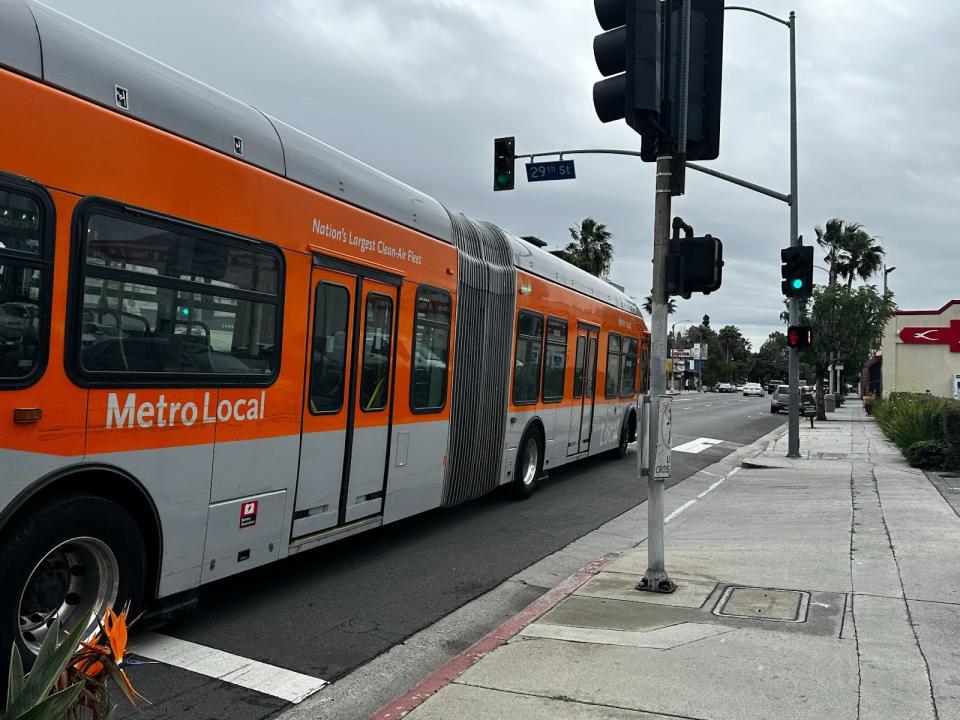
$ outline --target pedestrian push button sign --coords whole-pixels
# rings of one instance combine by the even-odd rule
[[[243,502],[241,505],[239,527],[243,528],[255,525],[257,516],[259,501],[257,500]]]

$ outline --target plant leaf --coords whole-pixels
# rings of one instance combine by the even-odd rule
[[[67,712],[75,702],[83,689],[83,683],[77,683],[68,688],[51,695],[38,704],[19,715],[11,716],[10,720],[59,720],[66,716]]]
[[[57,643],[60,633],[60,619],[56,619],[50,627],[42,644],[36,661],[25,682],[21,692],[7,712],[8,718],[19,718],[43,700],[70,661],[80,643],[81,634],[86,623],[83,619],[58,647]]]
[[[22,692],[25,680],[21,657],[15,642],[11,650],[11,656],[8,675],[8,682],[6,704],[7,710],[11,707],[18,696]]]

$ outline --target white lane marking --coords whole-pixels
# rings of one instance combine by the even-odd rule
[[[295,704],[300,702],[325,686],[327,682],[323,680],[212,648],[157,633],[143,633],[130,649],[133,653],[199,674],[263,693]]]
[[[684,407],[681,409],[686,410],[692,409],[692,406],[687,406],[689,407]]]
[[[709,438],[698,438],[694,440],[671,448],[675,451],[695,454],[716,445],[720,444],[725,441]]]
[[[688,501],[682,505],[665,518],[664,523],[668,523],[680,514],[689,507],[695,504],[696,500],[694,499]]]
[[[739,471],[740,467],[736,467],[729,472],[726,476],[721,477],[718,481],[714,483],[704,491],[698,494],[696,498],[686,502],[664,519],[664,525],[674,519],[691,506],[718,487],[727,479],[735,474]]]
[[[706,406],[704,407],[709,407],[713,404],[709,403],[704,405]]]

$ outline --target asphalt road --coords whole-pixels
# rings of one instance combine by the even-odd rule
[[[435,511],[352,538],[202,588],[200,606],[194,613],[160,629],[163,634],[332,682],[522,570],[645,500],[646,487],[635,478],[635,457],[632,451],[625,460],[591,459],[555,470],[528,501],[514,502],[497,493],[450,510]],[[769,414],[769,398],[743,398],[737,394],[677,395],[674,400],[673,447],[701,438],[723,441],[696,453],[674,452],[672,485],[715,462],[740,445],[750,443],[785,421],[785,416]],[[138,718],[191,717],[239,720],[268,717],[287,705],[286,701],[164,664],[131,668],[135,685],[153,702]],[[531,588],[532,601],[543,589]],[[128,716],[121,699],[121,716]]]

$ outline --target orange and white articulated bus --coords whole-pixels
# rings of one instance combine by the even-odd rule
[[[16,641],[27,656],[36,652],[54,618],[73,628],[108,603],[139,606],[432,508],[453,506],[509,484],[520,497],[530,495],[544,471],[600,452],[623,456],[634,435],[647,331],[637,306],[617,289],[489,223],[454,214],[435,200],[258,111],[30,0],[0,0],[0,557],[0,656]]]

